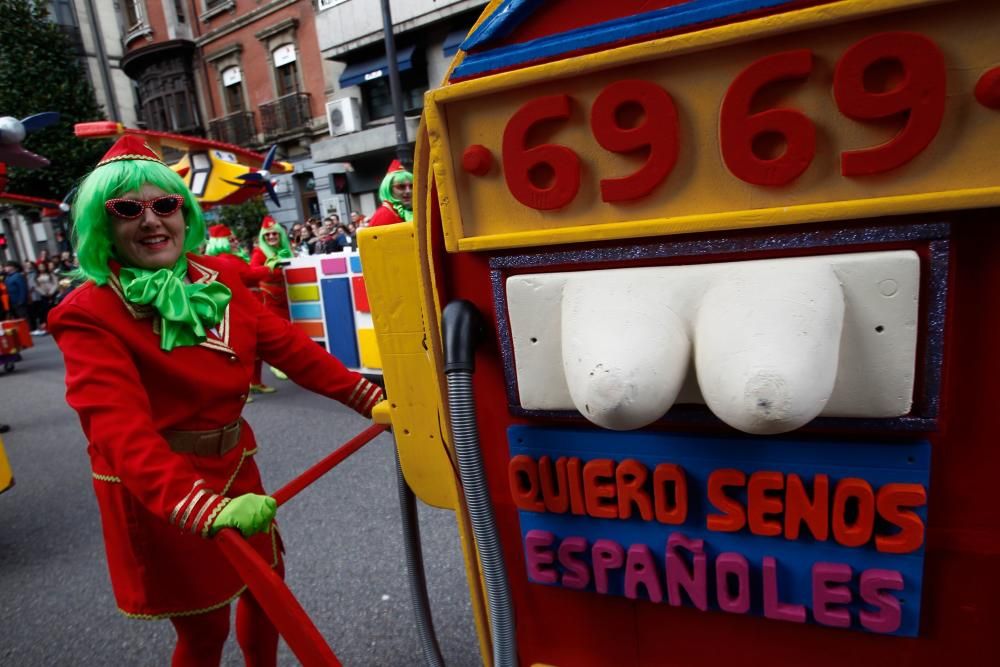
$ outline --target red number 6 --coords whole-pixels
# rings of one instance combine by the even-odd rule
[[[791,109],[770,109],[754,114],[749,114],[754,95],[765,85],[773,82],[807,77],[812,69],[812,51],[805,49],[780,53],[760,59],[743,70],[731,84],[723,101],[720,114],[720,141],[723,159],[731,173],[745,182],[767,186],[781,186],[792,182],[808,168],[815,154],[815,128],[811,120],[799,111]],[[786,148],[783,154],[773,159],[758,158],[753,149],[754,140],[765,133],[784,136]]]
[[[548,120],[569,118],[570,112],[570,99],[565,93],[533,99],[522,106],[509,120],[504,130],[502,142],[503,171],[508,188],[512,195],[524,205],[537,210],[549,210],[561,208],[571,202],[578,192],[580,183],[580,161],[576,153],[566,147],[554,144],[543,144],[530,148],[526,147],[528,131],[537,123]],[[547,171],[551,177],[551,185],[542,188],[531,176]]]

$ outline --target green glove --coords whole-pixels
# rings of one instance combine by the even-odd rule
[[[274,498],[268,496],[249,493],[232,499],[220,512],[214,521],[210,530],[211,535],[226,527],[238,529],[245,538],[267,530],[276,513],[277,504]]]

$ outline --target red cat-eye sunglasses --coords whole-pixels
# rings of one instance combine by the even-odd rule
[[[177,211],[184,204],[184,196],[175,194],[162,196],[151,200],[141,200],[122,198],[114,198],[105,202],[106,210],[111,214],[118,217],[128,219],[134,219],[143,215],[145,209],[149,208],[157,215],[161,217],[169,216]]]

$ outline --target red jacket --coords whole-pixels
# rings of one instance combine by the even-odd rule
[[[247,261],[235,254],[223,252],[215,256],[224,262],[227,268],[237,272],[243,284],[249,288],[256,288],[262,280],[274,279],[273,273],[280,273],[280,269],[276,270],[270,269],[263,265],[253,266],[249,265]]]
[[[260,297],[263,304],[274,313],[286,320],[290,318],[283,271],[279,269],[275,269],[259,281]],[[255,246],[252,251],[249,266],[257,268],[266,268],[266,256],[260,248]]]
[[[403,221],[390,204],[383,202],[381,206],[374,212],[369,220],[369,227],[373,227],[398,223]]]
[[[166,353],[160,348],[156,311],[125,302],[117,277],[99,288],[91,282],[73,291],[49,316],[49,327],[65,358],[68,403],[77,411],[86,436],[113,587],[119,608],[128,615],[163,617],[211,609],[241,593],[244,585],[216,546],[205,537],[225,498],[249,492],[264,493],[253,457],[257,447],[252,429],[243,421],[239,443],[221,457],[174,453],[162,435],[167,430],[214,430],[240,419],[256,355],[281,368],[301,386],[342,402],[366,415],[381,396],[381,389],[346,368],[293,325],[265,310],[220,259],[189,256],[189,278],[193,281],[221,281],[232,290],[232,298],[215,333],[200,345],[180,347]],[[257,551],[274,564],[280,559],[277,532],[250,538]]]

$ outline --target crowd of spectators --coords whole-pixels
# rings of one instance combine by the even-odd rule
[[[3,266],[3,279],[0,283],[0,319],[27,319],[33,335],[46,335],[46,324],[49,311],[74,287],[74,273],[77,268],[76,259],[70,250],[62,250],[58,256],[50,256],[48,250],[42,249],[35,260],[26,260],[20,263],[10,259]]]
[[[338,252],[345,249],[357,250],[357,239],[356,234],[358,229],[365,226],[365,217],[359,213],[352,213],[350,222],[342,223],[338,214],[332,212],[322,220],[312,217],[301,223],[296,223],[292,225],[289,235],[289,239],[293,252],[298,256],[303,256]]]

